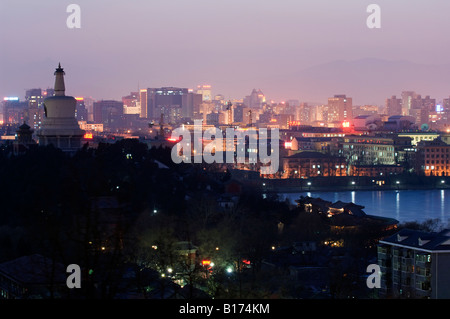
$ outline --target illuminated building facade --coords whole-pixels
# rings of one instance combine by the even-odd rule
[[[147,89],[141,89],[139,93],[140,105],[140,118],[146,118],[148,117],[147,110],[148,112],[147,103],[147,98],[148,94],[147,93]]]
[[[204,101],[211,102],[213,99],[211,91],[211,85],[198,85],[197,88],[196,93],[202,95],[202,101]]]
[[[322,176],[328,177],[333,176],[347,176],[347,163],[345,159],[341,157],[332,156],[319,152],[304,151],[293,155],[284,157],[283,160],[283,178],[304,178]]]
[[[350,165],[350,171],[349,176],[359,176],[378,177],[383,176],[395,175],[403,173],[403,167],[398,165]]]
[[[148,88],[140,91],[141,114],[140,117],[152,120],[159,121],[162,113],[164,118],[164,123],[177,123],[183,118],[191,118],[196,110],[202,102],[202,95],[197,93],[191,92],[188,88],[166,87],[160,88]]]
[[[351,121],[353,118],[352,102],[352,98],[348,97],[345,95],[334,95],[334,97],[328,99],[328,123],[339,121],[340,122],[347,121]]]
[[[450,146],[438,138],[432,141],[422,141],[417,144],[416,167],[416,173],[425,175],[426,176],[450,176]]]
[[[123,109],[123,113],[126,114],[139,114],[141,113],[140,102],[140,96],[139,92],[132,92],[128,95],[122,97]]]
[[[77,101],[76,108],[76,115],[77,121],[88,121],[88,111],[85,105],[85,102],[83,97],[75,97],[76,101]]]
[[[424,141],[432,141],[439,137],[439,133],[433,132],[406,132],[404,133],[399,133],[398,136],[401,137],[407,137],[411,138],[411,145],[416,146],[419,142]]]
[[[24,112],[28,109],[28,101],[20,101],[18,97],[4,97],[3,102],[2,100],[0,104],[3,117],[2,120],[4,124],[14,124],[21,123],[25,120],[24,116]]]
[[[331,153],[337,156],[342,156],[352,165],[391,165],[395,164],[395,153],[394,140],[391,138],[368,136],[367,137],[361,136],[347,136],[342,138],[333,138],[330,148]]]

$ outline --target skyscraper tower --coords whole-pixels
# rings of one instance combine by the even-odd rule
[[[68,152],[74,152],[81,147],[81,139],[85,133],[79,126],[75,116],[76,104],[76,100],[74,97],[65,95],[64,71],[60,64],[59,65],[54,74],[55,75],[54,96],[47,97],[44,101],[44,109],[45,115],[43,120],[41,129],[37,133],[40,145],[47,145],[52,144],[56,147]]]
[[[352,102],[352,98],[348,97],[345,95],[334,95],[334,97],[328,99],[328,122],[339,121],[349,121],[353,119]]]

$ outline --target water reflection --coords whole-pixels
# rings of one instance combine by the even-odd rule
[[[441,209],[441,220],[444,220],[445,216],[445,191],[443,190],[440,191],[441,201],[440,207]]]
[[[450,205],[449,201],[450,197],[445,195],[450,194],[450,190],[427,190],[423,191],[407,190],[394,190],[392,191],[358,191],[336,192],[314,192],[281,194],[283,198],[289,198],[292,202],[302,196],[317,197],[334,202],[340,200],[344,202],[352,202],[365,207],[364,210],[367,214],[385,217],[394,218],[401,222],[412,221],[423,221],[429,219],[439,219],[446,224],[450,217]]]
[[[396,217],[395,217],[398,221],[400,218],[400,191],[396,191],[396,199],[395,203],[396,211]]]

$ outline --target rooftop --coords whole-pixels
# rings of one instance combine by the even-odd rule
[[[294,159],[297,158],[328,158],[332,156],[330,156],[320,152],[310,151],[303,151],[290,156],[285,157],[288,158]]]
[[[8,277],[25,285],[37,285],[46,284],[50,282],[59,283],[64,283],[66,280],[66,271],[62,264],[52,262],[52,260],[35,253],[34,255],[20,257],[16,259],[9,261],[0,264],[0,275]]]
[[[391,236],[384,239],[379,242],[383,244],[388,244],[396,246],[409,247],[413,249],[421,250],[429,252],[450,252],[450,229],[446,229],[440,232],[426,232],[409,229],[402,229],[402,230]]]

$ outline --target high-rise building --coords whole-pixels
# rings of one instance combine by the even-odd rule
[[[296,108],[295,119],[295,120],[300,121],[301,124],[308,124],[312,122],[313,120],[311,114],[312,116],[311,107],[306,103],[302,103]]]
[[[25,112],[28,108],[28,101],[20,101],[19,97],[5,97],[0,104],[0,110],[2,114],[2,120],[4,124],[23,123],[26,119],[24,118]]]
[[[250,116],[251,108],[247,107],[246,106],[242,104],[239,104],[233,109],[234,113],[233,111],[234,122],[239,123],[245,124],[246,125],[250,124]]]
[[[123,113],[126,114],[139,114],[141,113],[140,102],[140,93],[138,92],[132,92],[128,95],[122,97],[123,107]]]
[[[414,117],[419,127],[424,124],[429,124],[429,113],[435,111],[436,104],[436,100],[431,98],[427,95],[424,99],[420,94],[415,94],[411,99],[409,99],[410,103],[409,108],[409,115]]]
[[[105,129],[117,130],[124,127],[123,104],[121,101],[109,100],[103,100],[94,102],[94,122],[99,124],[103,124]]]
[[[38,89],[34,89],[26,90],[25,99],[28,103],[30,108],[35,108],[42,107],[42,105],[44,98],[42,92],[42,91],[39,87]]]
[[[82,97],[76,97],[77,104],[76,105],[76,113],[75,115],[77,119],[77,121],[88,121],[88,111],[85,105],[84,98]]]
[[[259,88],[259,90],[253,89],[250,95],[245,97],[243,101],[243,103],[247,106],[251,108],[262,108],[266,101],[265,95],[263,93]]]
[[[143,118],[148,118],[148,109],[147,104],[148,96],[147,89],[141,89],[139,93],[140,93],[140,117]]]
[[[159,121],[162,113],[164,118],[164,123],[177,123],[182,117],[192,117],[196,110],[202,102],[202,95],[197,93],[191,92],[187,88],[165,87],[160,88],[148,88],[140,91],[141,111],[141,118],[146,118],[152,120]]]
[[[402,115],[402,99],[398,98],[394,95],[392,97],[387,99],[386,102],[386,111],[388,116],[401,115]]]
[[[194,114],[198,114],[199,112],[199,108],[202,103],[202,102],[207,103],[211,103],[211,100],[205,100],[203,99],[203,95],[199,93],[188,92],[188,94],[183,94],[182,99],[181,116],[185,118],[193,118]]]
[[[211,91],[211,85],[198,85],[197,88],[196,93],[202,95],[202,100],[205,101],[211,102],[213,99]]]
[[[329,123],[337,121],[349,121],[353,119],[352,104],[352,98],[346,97],[346,95],[334,95],[334,97],[328,99],[328,121]]]
[[[33,129],[36,130],[40,128],[43,120],[44,115],[44,111],[43,106],[44,97],[41,88],[26,90],[25,99],[28,103],[28,108],[24,112],[23,116],[25,121],[30,124]]]
[[[54,73],[55,77],[54,95],[46,98],[43,103],[45,114],[41,128],[37,133],[39,140],[39,145],[47,145],[52,144],[66,152],[74,152],[80,148],[81,144],[81,140],[85,132],[81,130],[75,117],[76,99],[73,97],[65,95],[65,88],[64,77],[65,73],[60,64]]]
[[[403,91],[401,95],[402,101],[402,114],[400,115],[410,115],[410,110],[414,107],[414,103],[413,101],[417,96],[417,94],[413,91]]]

